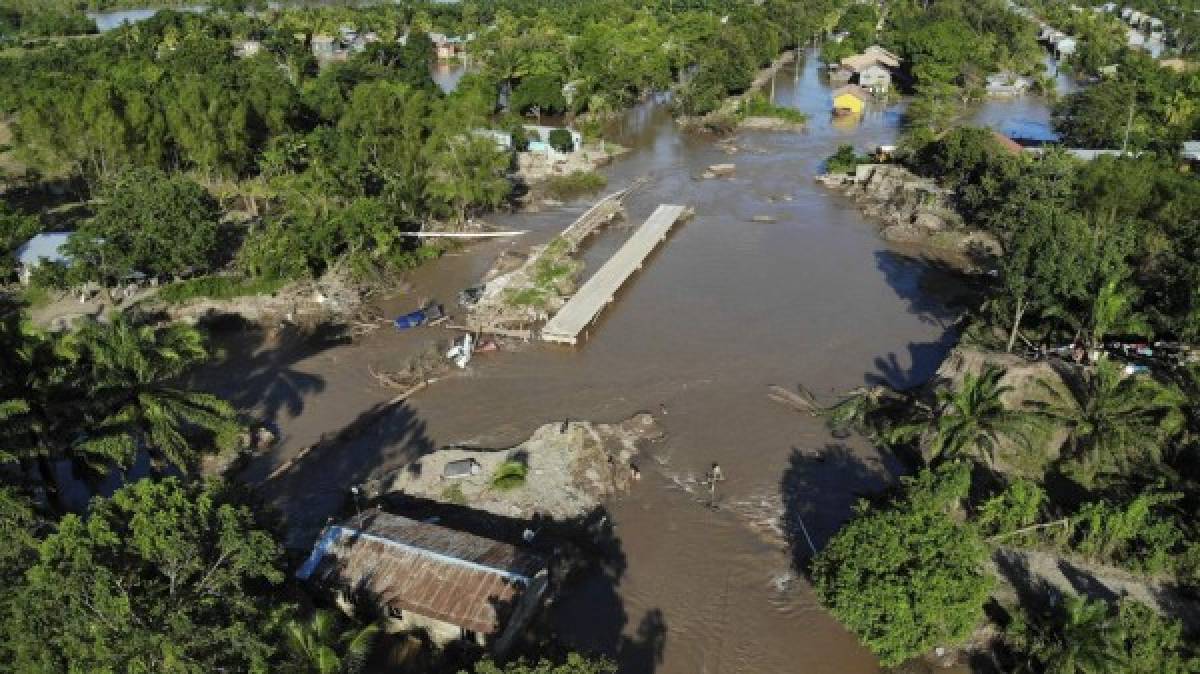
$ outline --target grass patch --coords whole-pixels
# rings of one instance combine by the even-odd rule
[[[492,476],[492,485],[496,488],[505,491],[519,488],[525,484],[528,468],[524,463],[514,460],[510,460],[500,465]]]
[[[540,288],[523,288],[525,289],[515,290],[511,289],[506,292],[506,301],[510,306],[525,307],[545,307],[548,299],[548,292]]]
[[[555,175],[547,179],[544,186],[547,193],[556,198],[563,198],[585,192],[595,191],[606,186],[608,181],[603,174],[593,171],[575,171],[566,175]]]
[[[853,146],[847,144],[845,145],[840,145],[836,153],[826,159],[825,165],[825,169],[828,174],[854,174],[858,165],[873,162],[870,157],[857,155]]]
[[[467,505],[467,499],[460,484],[451,484],[443,489],[441,496],[443,501],[456,505],[463,506]]]
[[[53,301],[53,296],[52,291],[40,285],[32,284],[24,287],[20,293],[20,299],[28,308],[33,309],[39,308],[48,305]]]
[[[162,288],[156,296],[161,300],[170,304],[181,304],[194,299],[204,298],[208,299],[225,300],[246,296],[265,294],[271,294],[279,290],[287,281],[276,279],[251,279],[235,277],[215,276],[194,279],[173,283]]]
[[[562,284],[576,274],[581,267],[581,263],[569,257],[569,246],[566,240],[561,237],[557,237],[546,245],[530,272],[532,285],[528,287],[506,291],[505,301],[511,306],[544,308],[551,297],[560,293]]]
[[[796,124],[808,123],[809,117],[804,113],[789,107],[774,104],[765,96],[761,94],[755,94],[748,97],[742,105],[741,112],[743,117],[766,117],[773,118]]]

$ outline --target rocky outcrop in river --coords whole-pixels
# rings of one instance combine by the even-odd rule
[[[817,180],[828,187],[838,190],[855,200],[864,213],[882,221],[881,235],[887,240],[898,243],[914,244],[976,257],[999,254],[1001,248],[995,238],[985,232],[969,229],[950,203],[950,191],[937,185],[933,180],[918,176],[902,166],[891,164],[859,164],[854,174],[827,174],[818,176]]]

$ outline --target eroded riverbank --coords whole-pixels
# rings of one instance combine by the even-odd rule
[[[795,575],[793,554],[805,556],[808,544],[797,538],[800,522],[818,547],[837,529],[858,497],[895,479],[898,462],[853,439],[834,438],[819,422],[767,402],[768,385],[803,386],[827,401],[841,391],[878,380],[905,387],[928,379],[954,342],[956,283],[936,265],[878,239],[877,225],[813,181],[824,159],[846,142],[862,148],[894,142],[900,117],[894,110],[874,111],[855,126],[830,118],[828,92],[811,58],[778,76],[775,99],[811,115],[807,133],[741,132],[732,156],[708,138],[679,133],[666,110],[650,104],[632,111],[615,127],[616,141],[632,150],[607,170],[612,190],[647,174],[651,182],[626,202],[630,222],[639,222],[663,201],[694,207],[695,219],[672,235],[604,313],[589,342],[575,349],[530,345],[476,358],[470,367],[383,414],[358,437],[332,451],[308,456],[266,490],[277,504],[317,524],[346,501],[348,489],[446,445],[505,447],[519,444],[541,425],[573,418],[615,423],[641,411],[654,413],[667,438],[647,450],[641,482],[608,506],[620,564],[564,597],[553,610],[563,636],[578,647],[610,652],[631,672],[878,672],[875,659],[819,607],[807,585]],[[255,483],[305,447],[373,413],[395,393],[378,387],[367,368],[393,369],[430,339],[447,339],[448,333],[381,330],[352,344],[270,343],[265,333],[231,338],[229,361],[208,376],[210,384],[278,425],[283,434],[277,451],[250,464],[244,475]],[[502,251],[544,242],[577,217],[591,199],[550,211],[496,219],[503,228],[532,230],[519,241],[483,243],[412,274],[412,291],[382,302],[387,316],[409,311],[431,297],[450,304],[458,290],[476,282]],[[590,272],[619,246],[630,230],[614,227],[597,236],[583,256]],[[694,483],[715,460],[728,474],[714,511]],[[727,180],[702,180],[706,166],[734,161],[737,173]],[[775,222],[751,222],[756,215],[770,215]]]

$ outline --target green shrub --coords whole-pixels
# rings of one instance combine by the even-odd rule
[[[462,506],[467,504],[467,498],[459,484],[455,483],[443,489],[441,496],[443,500],[449,503]]]
[[[30,308],[38,308],[49,304],[53,298],[51,292],[46,287],[34,284],[31,284],[24,287],[20,294],[21,301]]]
[[[856,168],[859,163],[864,163],[856,153],[853,146],[848,144],[839,146],[838,150],[826,160],[826,172],[831,174],[835,173],[852,174],[855,172]]]
[[[520,461],[514,460],[509,460],[500,465],[495,472],[492,479],[492,485],[498,489],[507,491],[521,487],[525,484],[528,468],[526,464]]]
[[[904,479],[906,487],[902,496],[886,506],[873,508],[865,502],[860,503],[853,518],[814,559],[812,573],[818,596],[838,619],[890,668],[939,646],[952,646],[966,639],[983,616],[983,607],[994,581],[983,569],[988,551],[974,529],[959,523],[951,513],[970,490],[970,473],[964,462]]]
[[[554,129],[549,132],[547,141],[552,148],[560,152],[567,153],[574,151],[575,147],[572,135],[567,129]]]
[[[225,300],[251,295],[272,294],[284,285],[285,281],[277,279],[258,279],[220,276],[222,277],[205,277],[173,283],[162,288],[157,295],[159,299],[169,304],[181,304],[194,299],[203,298]]]
[[[563,198],[586,192],[594,191],[607,186],[607,178],[603,174],[593,171],[575,171],[569,174],[552,176],[545,182],[545,189],[547,193],[556,198]]]
[[[742,108],[742,116],[753,117],[766,117],[778,119],[796,124],[805,124],[809,118],[805,113],[795,109],[774,104],[763,94],[755,94],[748,97],[744,102]]]

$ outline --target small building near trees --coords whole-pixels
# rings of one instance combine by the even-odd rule
[[[335,37],[328,35],[314,35],[311,40],[311,51],[313,55],[318,61],[329,60],[333,59],[337,50]]]
[[[425,630],[435,643],[442,645],[461,640],[483,646],[499,656],[506,652],[537,612],[548,586],[547,562],[543,557],[527,549],[437,525],[375,510],[363,513],[338,526],[327,527],[296,576],[333,592],[343,610],[377,612],[391,632]]]
[[[428,36],[434,47],[436,58],[440,60],[453,60],[466,56],[467,44],[474,39],[475,35],[472,33],[464,37],[458,36],[451,36],[435,32],[430,32]]]
[[[859,115],[863,113],[866,105],[872,98],[871,93],[857,85],[850,84],[836,89],[832,92],[834,113],[840,115]]]
[[[892,81],[891,73],[887,68],[877,63],[871,65],[859,72],[859,86],[877,95],[885,94],[890,90]]]
[[[1034,86],[1034,80],[1029,77],[1005,72],[987,76],[985,90],[988,96],[998,98],[1019,96],[1028,92]]]

